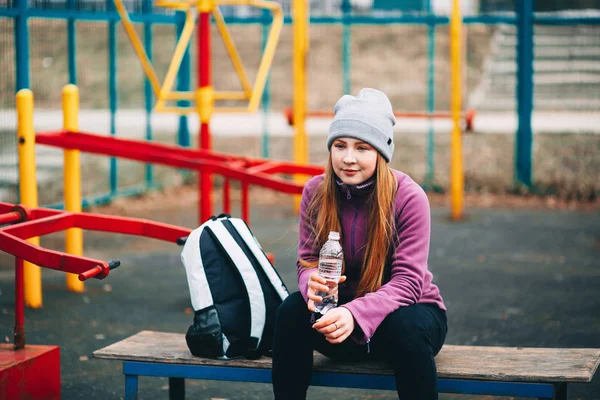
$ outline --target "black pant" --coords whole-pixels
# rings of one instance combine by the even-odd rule
[[[416,399],[420,400],[437,399],[437,373],[434,357],[440,350],[444,342],[447,331],[447,322],[446,313],[435,305],[425,304],[417,304],[400,308],[388,316],[381,324],[371,339],[369,349],[366,344],[358,344],[350,337],[340,344],[332,344],[326,341],[324,336],[312,328],[311,314],[300,292],[292,293],[282,304],[277,311],[273,347],[273,364],[272,379],[275,398],[279,400],[305,399],[312,373],[313,349],[333,359],[350,361],[369,360],[384,360],[394,367],[398,395],[400,399]]]

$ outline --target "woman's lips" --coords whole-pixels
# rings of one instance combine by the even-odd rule
[[[349,175],[347,176],[352,176],[358,173],[358,171],[356,170],[349,170],[343,169],[344,174]]]

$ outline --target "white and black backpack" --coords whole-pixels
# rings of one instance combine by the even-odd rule
[[[213,217],[199,227],[192,231],[186,240],[181,256],[187,275],[192,305],[195,312],[193,324],[189,328],[185,338],[192,355],[213,358],[234,358],[238,357],[257,358],[263,355],[268,355],[271,350],[276,309],[289,294],[283,282],[245,222],[241,219],[222,214],[217,217]]]

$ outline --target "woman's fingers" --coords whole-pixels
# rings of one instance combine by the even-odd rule
[[[308,299],[313,301],[314,302],[320,303],[324,300],[323,299],[321,296],[317,296],[316,294],[308,292],[307,295]]]
[[[332,333],[325,335],[328,340],[333,340],[338,338],[342,336],[346,333],[346,329],[341,328],[341,329],[334,330]]]
[[[335,335],[335,337],[327,337],[326,335],[326,340],[330,343],[334,344],[338,344],[343,342],[350,336],[351,332],[347,330],[346,330],[339,335]]]
[[[327,293],[329,291],[329,287],[327,285],[321,284],[315,281],[309,281],[308,285],[310,289],[312,289],[316,292],[318,291]]]
[[[319,272],[314,272],[310,275],[309,280],[310,281],[315,281],[322,284],[325,284],[326,282],[325,278],[321,277],[318,273]]]

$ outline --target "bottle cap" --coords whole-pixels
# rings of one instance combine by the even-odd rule
[[[339,240],[340,238],[340,233],[335,231],[330,231],[328,238],[328,239]]]

